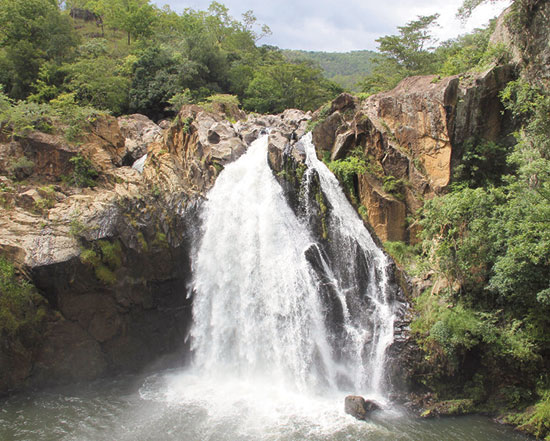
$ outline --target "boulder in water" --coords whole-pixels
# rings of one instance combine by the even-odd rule
[[[350,396],[345,397],[345,412],[360,420],[366,420],[369,413],[373,411],[381,408],[380,405],[375,402],[370,400],[366,400],[360,396]]]

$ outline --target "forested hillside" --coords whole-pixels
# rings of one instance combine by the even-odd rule
[[[373,61],[376,56],[375,52],[366,50],[343,53],[294,50],[283,50],[284,55],[291,61],[296,62],[307,60],[321,67],[326,78],[338,84],[345,89],[351,91],[356,92],[360,92],[358,84],[365,76],[370,74],[373,66]]]
[[[62,10],[55,0],[1,0],[0,5],[0,82],[8,99],[25,100],[35,106],[49,105],[57,109],[70,105],[90,107],[118,114],[139,112],[156,119],[171,115],[184,103],[221,99],[239,101],[246,110],[257,112],[278,112],[291,107],[313,110],[339,93],[341,87],[323,78],[321,70],[306,63],[288,61],[278,48],[258,46],[263,35],[270,32],[268,27],[259,25],[250,10],[239,21],[230,16],[226,7],[214,1],[207,11],[186,10],[180,15],[167,8],[159,9],[146,0],[118,0],[114,1],[78,0],[65,2]],[[218,94],[231,95],[235,97],[211,98]]]

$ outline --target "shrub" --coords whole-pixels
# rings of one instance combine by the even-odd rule
[[[15,159],[10,163],[9,168],[10,172],[14,175],[16,179],[23,179],[31,175],[33,169],[35,165],[34,162],[25,156],[22,156],[16,159]]]
[[[42,324],[45,317],[45,311],[42,304],[43,300],[41,296],[37,293],[34,286],[25,280],[18,279],[15,274],[15,268],[12,263],[2,256],[0,256],[0,336],[6,336],[15,337],[24,331],[35,332],[39,329]]]
[[[69,180],[71,184],[75,185],[79,187],[94,187],[96,184],[95,180],[98,176],[98,171],[94,168],[92,163],[88,159],[83,157],[82,155],[79,154],[69,160],[74,165],[74,170],[72,175]]]
[[[80,258],[81,262],[92,267],[95,275],[99,280],[105,284],[110,285],[116,283],[116,276],[115,272],[122,264],[122,259],[123,257],[121,244],[119,241],[111,242],[107,240],[100,240],[88,248],[81,250]]]

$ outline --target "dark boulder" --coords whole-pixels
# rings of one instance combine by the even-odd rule
[[[375,402],[370,400],[366,400],[360,396],[347,396],[345,399],[345,412],[360,420],[367,420],[368,414],[373,411],[381,409],[381,406]]]

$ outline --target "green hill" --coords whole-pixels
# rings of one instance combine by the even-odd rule
[[[337,83],[346,89],[357,92],[356,83],[371,72],[374,57],[376,57],[376,53],[368,50],[355,51],[344,53],[304,51],[300,50],[284,50],[283,53],[290,61],[303,60],[312,61],[320,66],[323,70],[326,78],[331,80]]]

